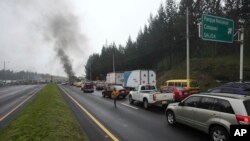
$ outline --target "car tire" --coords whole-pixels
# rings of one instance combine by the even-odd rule
[[[102,97],[105,98],[104,92],[103,94],[102,92]]]
[[[176,121],[174,113],[171,111],[167,111],[166,115],[167,123],[171,126],[175,126],[176,125]]]
[[[148,101],[149,100],[145,99],[143,101],[143,107],[146,109],[150,108],[149,107]]]
[[[229,135],[227,131],[225,130],[226,129],[220,126],[215,126],[211,128],[209,133],[210,139],[212,141],[219,141],[217,140],[224,141],[229,141]]]
[[[129,103],[132,104],[134,103],[134,100],[133,100],[131,95],[129,95]]]

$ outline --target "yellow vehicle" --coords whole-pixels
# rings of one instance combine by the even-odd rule
[[[163,86],[161,86],[161,89],[163,89],[167,87],[168,86],[172,86],[183,87],[188,90],[189,90],[191,94],[199,93],[200,91],[200,89],[197,81],[196,80],[188,79],[178,79],[174,80],[169,80],[165,82]]]
[[[77,87],[81,87],[82,86],[82,82],[80,81],[78,82],[76,82],[75,85]]]

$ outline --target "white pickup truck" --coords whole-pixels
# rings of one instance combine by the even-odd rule
[[[136,101],[143,102],[143,105],[146,110],[150,105],[155,105],[162,106],[166,105],[174,100],[173,94],[162,93],[158,92],[157,91],[156,87],[153,85],[139,85],[134,91],[130,91],[129,96],[129,100],[130,104],[133,104],[135,100]]]

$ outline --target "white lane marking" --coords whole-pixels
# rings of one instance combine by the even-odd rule
[[[30,94],[32,94],[30,96],[25,99],[20,103],[16,106],[3,116],[1,117],[0,118],[0,123],[2,121],[11,114],[24,104],[24,103],[30,99],[39,91],[44,87],[39,88],[41,89],[38,88],[29,93]]]
[[[120,103],[123,105],[137,110],[139,109],[135,107],[124,103]]]

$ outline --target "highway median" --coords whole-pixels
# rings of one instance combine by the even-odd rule
[[[53,84],[49,84],[41,90],[36,96],[33,101],[29,103],[27,107],[19,113],[17,117],[4,129],[0,131],[0,140],[7,141],[11,141],[38,140],[59,141],[63,140],[82,141],[89,141],[85,133],[81,128],[77,121],[74,117],[69,108],[65,102],[57,86]]]

